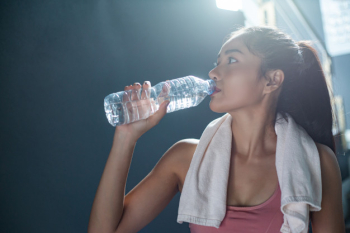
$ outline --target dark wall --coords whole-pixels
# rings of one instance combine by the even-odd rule
[[[149,80],[153,85],[162,81],[192,74],[206,79],[226,35],[243,21],[233,12],[217,9],[214,1],[105,1],[35,1],[11,1],[3,2],[0,9],[1,38],[0,71],[1,119],[0,123],[1,149],[0,156],[1,185],[0,232],[61,232],[86,232],[92,203],[111,147],[115,128],[108,124],[103,107],[103,100],[106,95],[123,90],[126,85]],[[199,106],[166,115],[159,124],[140,138],[135,149],[126,187],[127,193],[148,174],[166,150],[179,140],[186,138],[199,138],[208,122],[222,115],[213,112],[208,108],[210,98],[206,98]],[[188,223],[176,223],[179,198],[179,192],[160,215],[140,232],[189,232]]]

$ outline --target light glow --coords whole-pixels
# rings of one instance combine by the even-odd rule
[[[218,8],[227,10],[236,11],[241,10],[242,8],[242,0],[216,0],[216,4]]]

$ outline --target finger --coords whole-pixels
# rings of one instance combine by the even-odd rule
[[[150,86],[151,86],[149,81],[144,81],[142,88],[140,100],[140,105],[139,112],[141,116],[142,114],[142,119],[143,117],[147,117],[152,114],[153,114],[151,103],[149,98],[150,94]]]
[[[165,80],[167,81],[163,83],[162,90],[160,94],[159,95],[160,99],[159,97],[160,104],[161,103],[164,101],[165,97],[168,97],[170,90],[170,86],[168,82],[166,82],[170,80]]]
[[[149,81],[145,81],[143,84],[141,95],[141,99],[143,100],[145,99],[149,99],[150,95],[149,91],[150,93],[151,83]]]
[[[167,96],[169,94],[170,90],[170,84],[167,82],[165,82],[165,85],[163,87],[163,91]],[[170,80],[165,80],[168,81]]]
[[[130,86],[125,86],[124,90],[123,99],[124,106],[125,106],[129,116],[132,121],[133,118],[133,106],[131,101],[131,97],[132,87],[133,89],[132,85],[128,85]]]
[[[130,86],[125,86],[124,90],[123,101],[125,103],[130,101],[131,99],[131,91],[130,91],[132,87],[132,85],[128,85]]]
[[[131,101],[138,100],[139,100],[139,96],[140,96],[139,94],[141,87],[140,83],[136,82],[135,82],[132,89],[131,96]]]

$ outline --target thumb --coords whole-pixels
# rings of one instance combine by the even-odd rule
[[[166,114],[167,106],[169,105],[170,101],[168,100],[164,101],[163,101],[161,105],[159,111],[160,109],[161,114],[164,115]]]
[[[166,113],[167,107],[170,102],[168,99],[167,101],[163,101],[160,106],[158,110],[154,114],[149,117],[149,121],[150,121],[152,125],[157,125],[164,116]]]

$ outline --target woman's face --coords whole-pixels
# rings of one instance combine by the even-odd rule
[[[212,111],[220,113],[231,112],[244,107],[249,106],[253,107],[260,102],[263,96],[263,89],[266,81],[263,77],[259,82],[258,76],[261,63],[261,59],[250,52],[238,35],[237,37],[231,39],[224,44],[221,49],[217,61],[217,66],[212,69],[209,73],[209,77],[215,81],[217,86],[221,91],[211,96],[210,107]]]

